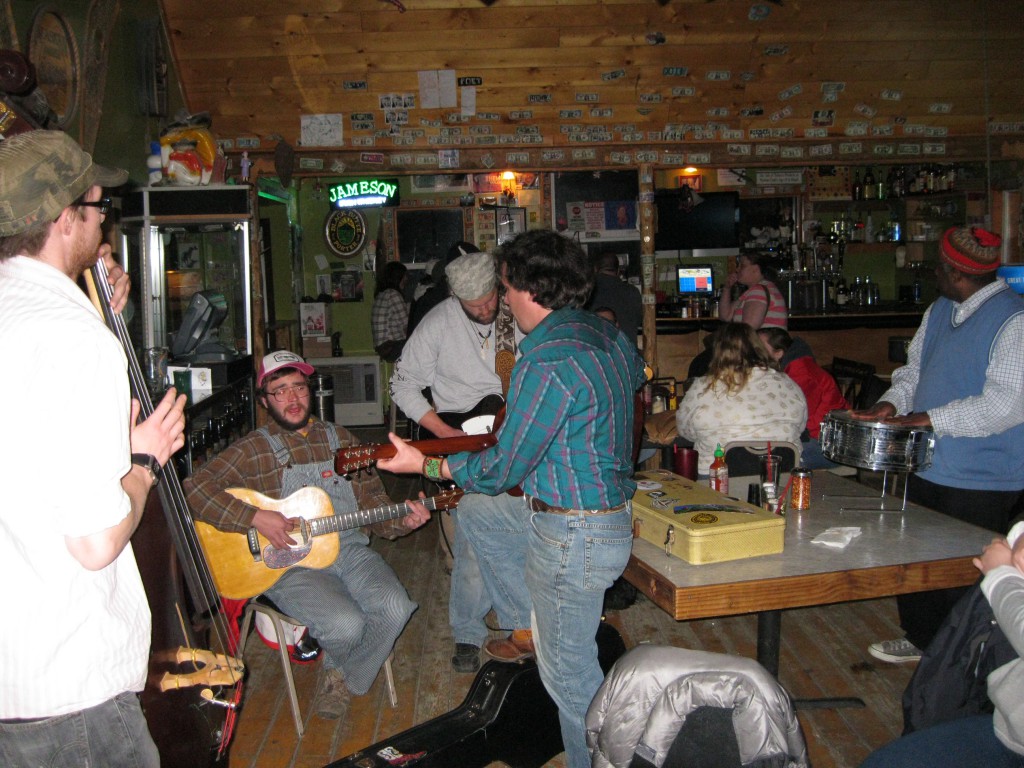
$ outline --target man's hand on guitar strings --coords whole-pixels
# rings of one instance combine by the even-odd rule
[[[253,517],[252,526],[270,542],[276,549],[287,549],[298,544],[289,534],[298,528],[299,524],[298,520],[294,518],[287,518],[281,513],[275,510],[258,509]]]
[[[378,460],[377,468],[397,474],[421,474],[424,457],[423,453],[416,448],[411,446],[405,441],[394,433],[389,433],[388,438],[397,450],[393,458]]]
[[[409,500],[407,504],[411,512],[402,519],[403,525],[410,531],[420,527],[430,520],[430,513],[424,505],[418,501]],[[425,492],[420,491],[419,496],[421,500],[426,498]]]

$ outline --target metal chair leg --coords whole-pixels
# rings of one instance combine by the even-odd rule
[[[398,704],[397,691],[394,678],[392,663],[394,656],[393,651],[386,660],[384,666],[385,677],[390,701],[392,708],[397,708]]]
[[[268,617],[273,625],[279,653],[296,730],[300,739],[305,734],[287,647],[287,639],[282,620],[298,625],[296,620],[286,617],[268,607],[251,601],[246,607],[238,647],[243,649],[255,612],[260,612]]]

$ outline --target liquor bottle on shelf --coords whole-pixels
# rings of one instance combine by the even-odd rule
[[[855,170],[854,178],[851,190],[852,198],[854,200],[861,200],[863,196],[863,189],[859,169]]]
[[[863,199],[869,199],[874,198],[876,193],[875,178],[873,172],[869,166],[865,173],[863,183]]]
[[[836,304],[839,306],[845,306],[847,303],[849,298],[845,278],[840,276],[836,290]]]
[[[882,168],[880,170],[876,182],[873,197],[879,200],[884,200],[886,197],[886,191],[887,187]]]
[[[849,293],[849,303],[855,306],[862,306],[864,302],[863,285],[862,280],[860,276],[856,276],[854,283]]]

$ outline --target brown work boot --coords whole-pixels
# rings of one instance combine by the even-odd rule
[[[322,669],[314,703],[315,712],[318,718],[329,720],[335,720],[343,718],[347,713],[350,702],[350,693],[345,683],[342,671],[336,668],[325,667]]]
[[[483,650],[487,655],[499,661],[512,662],[520,661],[534,656],[535,652],[531,629],[516,629],[508,638],[500,639],[490,639],[484,643]]]

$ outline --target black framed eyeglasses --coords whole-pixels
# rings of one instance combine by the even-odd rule
[[[81,206],[98,208],[100,215],[105,216],[109,213],[112,207],[112,201],[110,197],[104,197],[97,201],[81,201],[75,204],[77,206]]]

